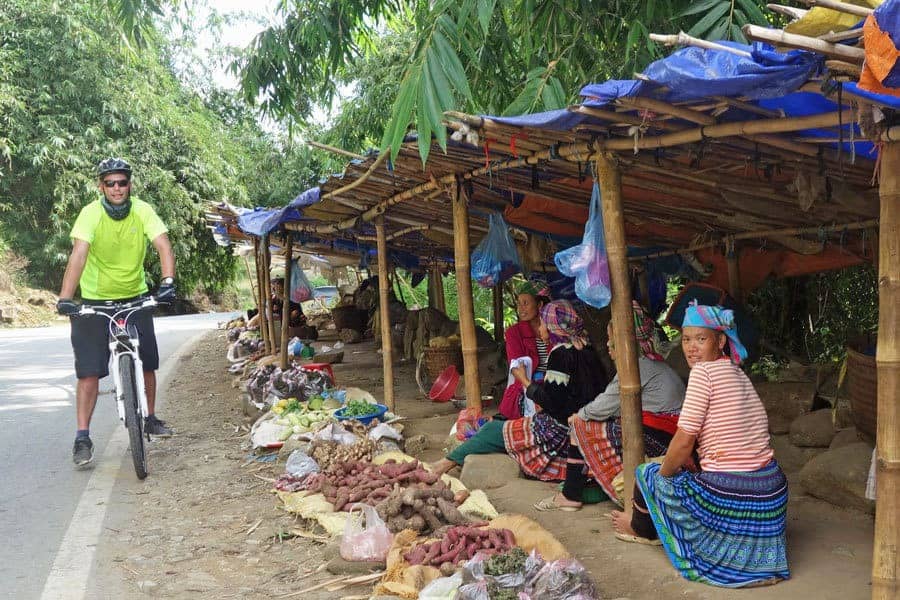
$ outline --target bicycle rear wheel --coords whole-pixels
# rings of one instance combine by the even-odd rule
[[[137,391],[133,357],[129,355],[122,355],[119,360],[120,383],[122,387],[123,400],[125,411],[125,423],[129,433],[130,447],[136,476],[142,480],[147,476],[147,467],[143,416],[140,409]]]

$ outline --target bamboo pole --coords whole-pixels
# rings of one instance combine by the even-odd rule
[[[364,156],[339,148],[318,142],[311,140],[306,140],[305,144],[311,147],[333,153],[349,157],[358,160],[365,160]]]
[[[268,310],[266,316],[266,324],[270,341],[268,354],[273,354],[277,351],[276,342],[277,338],[275,334],[274,319],[274,308],[272,304],[271,285],[271,261],[270,238],[269,234],[263,237],[263,275],[265,283]]]
[[[379,309],[382,344],[383,373],[384,381],[384,402],[390,411],[394,411],[394,386],[392,357],[393,353],[389,306],[388,260],[387,247],[383,218],[379,217],[375,221],[377,244],[379,287]]]
[[[499,344],[504,341],[504,320],[503,291],[502,283],[499,283],[493,287],[493,309],[494,331],[494,340]]]
[[[836,0],[797,0],[800,4],[805,4],[812,7],[821,7],[856,16],[865,17],[872,14],[874,10],[870,8],[847,3]]]
[[[812,51],[830,57],[853,63],[861,63],[865,57],[865,50],[843,44],[837,44],[824,41],[818,38],[788,33],[784,31],[749,24],[742,27],[742,31],[747,38],[753,41],[763,41],[775,45]]]
[[[651,312],[651,306],[649,294],[649,271],[645,265],[643,265],[638,274],[638,285],[641,297],[641,305],[647,310],[648,314]]]
[[[289,364],[288,349],[288,342],[291,318],[290,313],[291,271],[291,265],[293,258],[293,241],[291,232],[286,232],[284,245],[285,259],[284,285],[282,303],[282,315],[280,349],[280,362],[282,370],[287,369]]]
[[[248,280],[250,284],[252,296],[258,311],[259,307],[259,296],[257,290],[257,282],[254,281],[254,277],[251,271],[249,261],[245,254],[242,258],[247,271],[248,276]]]
[[[767,8],[771,11],[777,14],[780,14],[787,17],[792,20],[798,20],[807,14],[809,10],[771,3],[767,4]]]
[[[872,575],[872,600],[892,600],[900,597],[898,548],[900,548],[900,143],[890,143],[881,148],[880,181],[879,320],[876,356],[877,372],[876,509]]]
[[[433,265],[433,273],[435,280],[435,307],[443,313],[446,314],[447,311],[443,280],[443,275],[439,265]]]
[[[458,294],[458,306],[460,333],[464,366],[464,373],[467,407],[478,414],[482,411],[479,373],[477,355],[477,347],[470,268],[470,249],[467,202],[468,197],[457,179],[450,187],[450,191],[453,213],[455,266]]]
[[[255,266],[258,290],[259,290],[257,307],[258,311],[258,321],[260,332],[260,336],[263,342],[263,347],[266,353],[269,353],[268,329],[266,323],[267,297],[264,292],[264,282],[262,274],[262,262],[261,244],[259,238],[254,238]]]
[[[636,468],[644,459],[644,450],[641,399],[641,386],[638,362],[638,350],[635,334],[625,232],[621,177],[614,155],[605,153],[596,158],[596,166],[602,197],[602,208],[612,296],[611,306],[616,362],[620,387],[622,436],[623,440],[623,469],[625,484],[623,501],[626,511],[630,513]]]
[[[682,31],[677,34],[658,34],[652,33],[648,36],[651,40],[662,44],[666,46],[681,45],[698,47],[702,48],[727,52],[746,58],[751,58],[753,54],[736,48],[697,38],[689,35]]]

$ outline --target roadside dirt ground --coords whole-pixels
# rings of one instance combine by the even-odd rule
[[[283,471],[283,464],[253,462],[243,445],[248,436],[241,426],[248,423],[240,409],[240,395],[226,369],[224,332],[214,332],[203,337],[175,368],[166,384],[163,416],[177,431],[175,438],[154,442],[150,450],[151,474],[143,483],[136,480],[127,461],[111,500],[117,507],[110,511],[97,553],[99,567],[93,575],[88,598],[243,598],[366,599],[371,593],[371,584],[330,591],[325,587],[303,591],[337,578],[323,569],[326,544],[290,533],[304,527],[281,509],[267,482]],[[771,587],[752,590],[728,590],[687,582],[678,576],[661,549],[617,542],[604,514],[614,507],[610,502],[591,506],[577,513],[536,513],[530,504],[554,491],[550,484],[516,478],[488,493],[500,512],[518,512],[536,519],[553,532],[589,570],[604,598],[773,599],[861,600],[870,597],[869,578],[873,529],[871,516],[840,510],[803,494],[797,485],[792,489],[788,533],[792,580]],[[451,404],[434,404],[423,400],[416,387],[413,364],[395,366],[397,413],[407,417],[405,435],[425,434],[429,447],[418,457],[430,461],[439,457],[456,412]],[[382,362],[370,341],[346,347],[344,364],[334,366],[339,384],[358,386],[382,397]]]

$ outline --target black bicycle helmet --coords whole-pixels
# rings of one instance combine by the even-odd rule
[[[132,173],[132,166],[122,158],[113,157],[102,160],[97,167],[97,174],[99,178],[106,174],[114,172],[121,172],[126,174],[130,177]]]

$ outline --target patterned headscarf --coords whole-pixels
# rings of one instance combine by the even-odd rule
[[[747,350],[740,341],[734,321],[733,311],[719,306],[700,305],[694,299],[686,309],[682,327],[700,327],[723,332],[729,338],[730,355],[732,362],[739,365],[748,355]]]
[[[633,300],[633,311],[635,334],[642,355],[650,360],[659,361],[665,360],[656,348],[655,323],[636,300]]]
[[[551,348],[559,344],[572,343],[579,347],[589,344],[589,339],[582,320],[571,304],[565,300],[557,300],[544,305],[540,311],[541,320],[546,326],[550,336]]]
[[[551,291],[549,285],[542,281],[538,280],[527,280],[520,285],[517,291],[518,294],[527,294],[536,298],[551,299]]]

